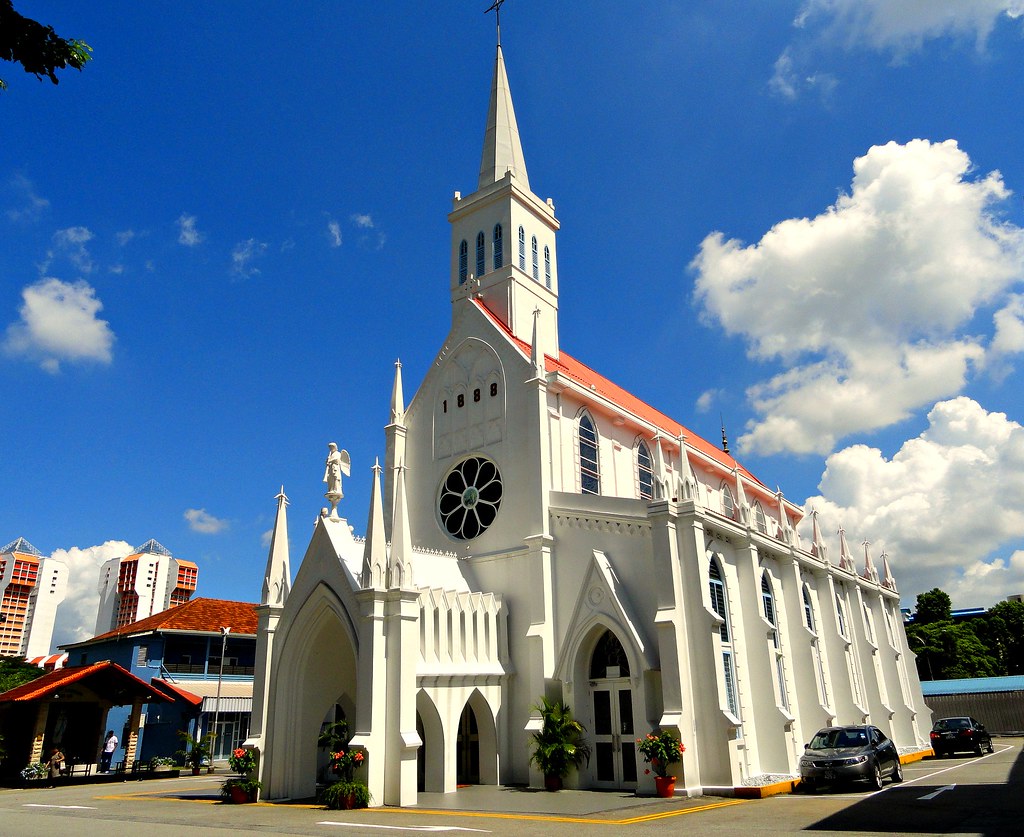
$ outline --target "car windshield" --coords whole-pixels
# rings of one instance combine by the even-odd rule
[[[942,719],[936,722],[935,727],[936,731],[942,731],[964,729],[970,728],[971,724],[969,718],[951,718],[947,719]]]
[[[867,746],[868,738],[865,729],[825,729],[820,731],[814,736],[809,745],[809,749],[816,750],[859,747]]]

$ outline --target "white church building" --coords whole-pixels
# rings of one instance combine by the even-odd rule
[[[285,500],[281,493],[262,597],[250,746],[258,750],[264,799],[305,798],[315,793],[320,725],[344,716],[368,757],[361,772],[377,805],[415,805],[418,791],[448,792],[465,783],[543,784],[529,760],[531,731],[540,726],[535,706],[542,696],[563,699],[587,728],[593,758],[566,780],[570,788],[655,790],[634,742],[656,727],[672,731],[687,747],[677,773],[677,794],[723,793],[764,774],[796,774],[804,742],[825,724],[872,723],[902,747],[926,746],[930,720],[900,617],[897,587],[884,554],[878,572],[867,552],[855,563],[842,532],[832,561],[815,524],[810,544],[795,533],[804,513],[718,448],[583,364],[560,346],[558,236],[554,205],[531,189],[500,46],[498,46],[477,191],[453,197],[450,267],[451,328],[418,390],[406,404],[397,365],[383,468],[376,467],[366,537],[356,538],[340,510],[341,482],[328,484],[331,509],[322,511],[293,583],[290,578]]]

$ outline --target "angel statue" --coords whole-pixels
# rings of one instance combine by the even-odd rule
[[[328,487],[326,497],[341,499],[343,496],[341,475],[350,476],[351,462],[349,453],[345,450],[338,450],[337,443],[331,442],[329,446],[329,452],[325,465],[325,472],[323,481]]]

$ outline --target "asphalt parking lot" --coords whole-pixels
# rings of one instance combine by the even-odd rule
[[[703,835],[777,835],[802,833],[853,834],[1018,835],[1024,832],[1024,759],[1021,739],[997,739],[993,755],[929,759],[905,766],[906,781],[874,793],[853,787],[831,789],[814,795],[800,793],[747,801],[711,797],[667,800],[638,799],[627,794],[565,791],[555,794],[519,789],[477,787],[440,797],[425,794],[417,808],[339,812],[308,805],[278,804],[228,805],[218,802],[218,789],[223,776],[183,777],[179,779],[72,787],[0,790],[0,835],[70,835],[74,837],[193,835],[246,831],[264,835],[291,834],[325,835],[432,833],[516,835],[629,834],[697,832]]]

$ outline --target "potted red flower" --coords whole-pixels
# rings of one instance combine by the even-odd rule
[[[656,794],[660,797],[670,797],[674,795],[674,788],[676,777],[669,775],[669,769],[672,765],[680,762],[682,755],[685,751],[685,746],[667,731],[661,730],[649,734],[644,738],[636,740],[637,747],[644,759],[652,767],[645,772],[655,771]]]

